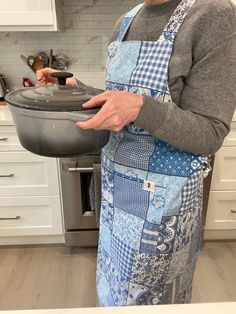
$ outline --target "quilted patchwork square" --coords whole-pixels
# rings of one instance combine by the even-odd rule
[[[100,223],[104,224],[106,226],[112,231],[113,218],[114,214],[114,208],[113,204],[111,204],[104,199],[102,197],[101,206]]]
[[[106,70],[106,81],[111,82],[115,82],[121,84],[129,85],[129,81],[132,73],[136,66],[139,55],[140,45],[141,47],[141,42],[127,41],[125,42],[112,42],[109,46],[107,55]]]
[[[145,220],[148,207],[149,197],[149,192],[143,190],[143,182],[139,180],[128,179],[119,175],[115,175],[114,179],[114,183],[116,188],[116,192],[114,196],[114,206],[123,210],[128,213],[138,217]]]
[[[130,81],[130,85],[136,86],[140,86],[160,91],[161,92],[165,92],[167,88],[168,84],[167,80],[168,76],[168,64],[172,51],[173,45],[174,44],[168,41],[158,42],[142,42],[138,63],[132,74]]]
[[[164,142],[156,139],[155,149],[150,159],[149,170],[151,172],[169,175],[174,176],[185,177],[189,177],[191,169],[192,154],[179,150]]]
[[[165,283],[164,288],[164,293],[163,304],[174,304],[176,303],[176,299],[177,291],[179,291],[180,279],[178,276],[176,279],[175,277],[171,283]]]
[[[125,279],[129,279],[132,266],[134,257],[134,253],[135,251],[130,246],[126,244],[113,234],[112,239],[111,252],[112,250],[112,260],[115,265],[116,265],[121,276]]]
[[[104,199],[111,204],[113,203],[114,187],[114,177],[113,173],[108,170],[108,169],[103,166],[101,169],[102,190],[102,195],[103,199]]]
[[[126,306],[127,305],[153,305],[162,304],[163,297],[164,293],[164,287],[163,285],[159,285],[154,288],[150,289],[147,287],[133,283],[130,283],[129,286],[127,302]]]
[[[110,285],[109,289],[115,306],[122,306],[126,305],[128,295],[128,291],[129,281],[128,281],[123,277],[115,264],[111,263],[111,268]]]
[[[189,211],[193,210],[194,207],[200,205],[200,197],[199,193],[200,185],[200,172],[197,172],[190,176],[186,184],[183,188],[182,190],[182,194],[181,199],[182,197],[181,207],[179,213],[181,215],[185,214],[188,210]]]
[[[163,217],[162,221],[160,225],[159,230],[157,245],[157,253],[162,254],[169,254],[173,252],[174,243],[176,236],[176,231],[178,223],[178,217],[176,216],[171,216],[167,217]]]
[[[144,221],[138,217],[129,214],[118,208],[115,208],[114,216],[113,229],[113,235],[117,236],[120,240],[130,246],[131,248],[135,250],[139,250],[142,232]]]
[[[146,221],[145,221],[142,233],[140,248],[140,252],[145,253],[152,255],[156,255],[157,246],[159,230],[159,225],[153,224]]]
[[[175,277],[181,276],[184,271],[187,264],[190,247],[189,245],[188,245],[181,250],[172,254],[172,255],[169,268],[167,277],[166,278],[166,283],[169,283],[173,281]]]
[[[176,231],[177,236],[176,236],[174,244],[174,252],[176,252],[180,250],[187,245],[192,241],[193,235],[195,232],[198,227],[199,229],[200,220],[198,216],[199,214],[198,210],[193,210],[183,215],[178,217],[178,225]]]
[[[155,145],[155,141],[153,137],[147,136],[143,136],[141,137],[127,131],[124,131],[124,137],[117,149],[114,160],[118,164],[143,170],[148,170],[149,164],[149,157],[152,153],[154,149]]]
[[[166,255],[159,255],[153,256],[143,253],[135,253],[134,260],[131,273],[130,280],[133,283],[143,285],[150,288],[155,287],[161,283],[162,283],[167,274],[169,265],[170,256]]]

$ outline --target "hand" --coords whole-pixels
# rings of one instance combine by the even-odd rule
[[[84,108],[91,108],[95,107],[102,106],[99,112],[92,118],[87,121],[83,122],[76,122],[76,125],[83,129],[109,130],[116,131],[120,131],[124,126],[129,124],[130,122],[134,122],[137,118],[141,108],[143,104],[143,95],[139,95],[130,93],[125,91],[107,91],[103,93],[94,97],[83,105]]]
[[[36,72],[36,76],[37,80],[36,85],[39,86],[44,85],[49,83],[54,84],[58,83],[57,82],[57,79],[49,76],[51,73],[56,72],[63,72],[52,68],[47,67],[42,69],[41,69]],[[70,77],[72,78],[67,78],[66,83],[67,84],[77,84],[77,81],[75,77]]]

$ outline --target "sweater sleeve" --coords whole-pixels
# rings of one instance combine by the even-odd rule
[[[176,148],[197,154],[210,155],[215,153],[222,145],[224,139],[230,130],[230,125],[235,110],[236,104],[236,33],[229,36],[216,46],[212,48],[199,60],[193,65],[185,81],[180,100],[178,105],[173,102],[168,102],[160,103],[153,98],[148,96],[144,96],[144,103],[138,117],[135,122],[136,125],[143,128],[155,137],[168,143]]]

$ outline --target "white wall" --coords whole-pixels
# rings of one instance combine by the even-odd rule
[[[135,5],[142,2],[142,0],[63,0],[64,21],[65,27],[64,32],[0,32],[0,73],[4,74],[10,83],[12,88],[17,88],[21,86],[21,80],[25,75],[35,81],[34,73],[21,61],[20,57],[21,53],[27,56],[42,51],[46,51],[49,53],[50,48],[53,48],[55,53],[64,53],[72,59],[72,64],[68,70],[76,74],[80,80],[88,84],[103,88],[104,86],[104,64],[106,47],[114,24],[118,17]]]

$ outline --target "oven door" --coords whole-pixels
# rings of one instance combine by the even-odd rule
[[[60,159],[60,164],[61,184],[63,207],[64,217],[65,231],[74,231],[83,229],[85,230],[98,229],[96,219],[96,214],[91,208],[89,192],[90,184],[93,172],[93,163],[100,163],[100,156],[81,156],[74,160],[68,159]]]

